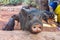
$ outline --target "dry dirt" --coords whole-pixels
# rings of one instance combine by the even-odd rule
[[[60,33],[57,29],[56,27],[44,27],[42,32],[38,34],[32,34],[26,31],[19,30],[9,31],[3,31],[1,30],[6,24],[12,15],[17,14],[18,14],[23,5],[19,5],[21,6],[2,6],[4,7],[0,6],[0,40],[60,40]],[[20,26],[19,28],[20,25],[17,26],[17,25],[15,25],[15,29],[20,29]],[[17,22],[15,23],[17,24]]]
[[[24,31],[19,31],[15,30],[17,31],[0,31],[0,40],[60,40],[60,32],[42,32],[38,34],[32,34],[28,32]]]

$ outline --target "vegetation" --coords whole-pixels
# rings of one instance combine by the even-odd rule
[[[23,0],[0,0],[0,5],[1,5],[4,4],[2,5],[13,4],[17,4],[22,3]]]

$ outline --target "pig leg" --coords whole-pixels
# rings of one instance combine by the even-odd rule
[[[25,22],[26,24],[25,18],[22,13],[19,13],[19,20],[21,27],[22,31],[23,30],[27,29],[25,27]]]
[[[9,22],[6,24],[5,28],[2,29],[4,30],[8,30],[9,31],[14,30],[15,20],[14,18],[10,18]]]
[[[19,15],[17,14],[13,15],[12,18],[13,18],[17,21],[17,25],[15,26],[18,26],[19,22]]]

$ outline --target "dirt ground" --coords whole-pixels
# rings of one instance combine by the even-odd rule
[[[32,34],[28,32],[24,31],[0,31],[0,40],[60,40],[60,32],[42,32],[38,34]]]
[[[28,32],[20,30],[8,31],[3,31],[1,30],[6,24],[12,15],[17,14],[18,14],[23,5],[19,5],[21,6],[2,6],[4,7],[0,6],[0,40],[60,40],[60,33],[57,29],[56,27],[44,27],[42,32],[38,34],[32,34]],[[16,26],[15,24],[15,29],[20,29],[20,26],[19,28],[20,25]],[[16,23],[17,25],[17,22]]]
[[[11,6],[12,7],[8,6],[5,6],[1,7],[0,5],[0,29],[2,29],[7,23],[12,15],[17,14],[18,14],[21,9],[22,6],[13,6],[15,7]],[[18,28],[18,27],[17,26],[17,28]]]

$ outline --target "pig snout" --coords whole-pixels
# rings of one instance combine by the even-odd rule
[[[42,31],[42,27],[41,24],[37,23],[36,23],[34,24],[33,24],[31,29],[33,33],[38,33]]]
[[[41,32],[41,25],[36,23],[37,24],[32,25],[32,32],[37,32],[35,33]]]
[[[43,27],[42,21],[40,17],[40,20],[39,17],[33,17],[33,18],[30,22],[31,27],[30,25],[31,29],[30,32],[31,30],[31,32],[36,34],[37,33],[41,32]]]

